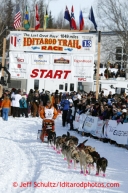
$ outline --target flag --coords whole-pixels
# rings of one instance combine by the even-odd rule
[[[35,30],[39,30],[37,29],[41,26],[40,25],[39,17],[37,4],[36,3],[35,12]]]
[[[19,4],[17,4],[16,7],[16,13],[14,19],[14,24],[13,24],[15,29],[21,27],[21,14],[19,6]]]
[[[48,15],[47,9],[46,7],[46,12],[44,16],[44,31],[47,27],[48,21],[49,16]]]
[[[79,22],[79,30],[83,30],[84,26],[84,20],[82,11],[80,11]]]
[[[27,31],[30,27],[29,16],[27,9],[27,6],[26,5],[26,9],[24,21],[24,27]]]
[[[77,29],[76,23],[74,15],[74,9],[72,5],[71,12],[71,28],[75,30]]]
[[[66,8],[64,14],[64,19],[68,20],[70,23],[71,19],[70,14],[68,9],[66,5]]]
[[[91,21],[94,25],[96,32],[97,30],[97,25],[95,21],[94,13],[93,12],[93,8],[91,7],[89,15],[89,20],[91,20]]]

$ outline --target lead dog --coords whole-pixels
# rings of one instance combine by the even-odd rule
[[[66,136],[66,134],[64,134],[61,136],[56,137],[56,145],[57,153],[60,153],[61,151],[61,150],[63,143],[68,143],[69,141],[73,141],[71,142],[75,144],[73,145],[77,144],[76,145],[78,144],[78,138],[74,136],[70,136],[70,134],[68,131]]]

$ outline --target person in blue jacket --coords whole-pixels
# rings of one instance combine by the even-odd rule
[[[23,117],[25,115],[26,118],[28,118],[28,112],[27,103],[27,99],[26,95],[23,94],[22,97],[19,102],[20,104],[20,115],[21,113]]]
[[[64,128],[67,120],[67,115],[69,108],[70,104],[69,100],[68,100],[66,95],[63,95],[62,99],[60,103],[60,104],[62,108],[61,111],[62,109],[62,125]]]

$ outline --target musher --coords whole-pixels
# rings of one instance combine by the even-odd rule
[[[47,136],[47,129],[49,129],[53,131],[55,130],[55,125],[54,121],[57,117],[58,114],[56,109],[55,109],[53,105],[52,107],[51,101],[47,101],[47,105],[45,106],[44,107],[40,112],[40,116],[43,120],[42,125],[42,132],[40,136],[41,141],[44,142],[44,137]]]

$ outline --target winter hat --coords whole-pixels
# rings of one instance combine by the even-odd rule
[[[122,110],[123,113],[127,113],[127,110],[125,109]]]
[[[68,100],[70,101],[68,102],[73,103],[73,100],[71,99]]]

